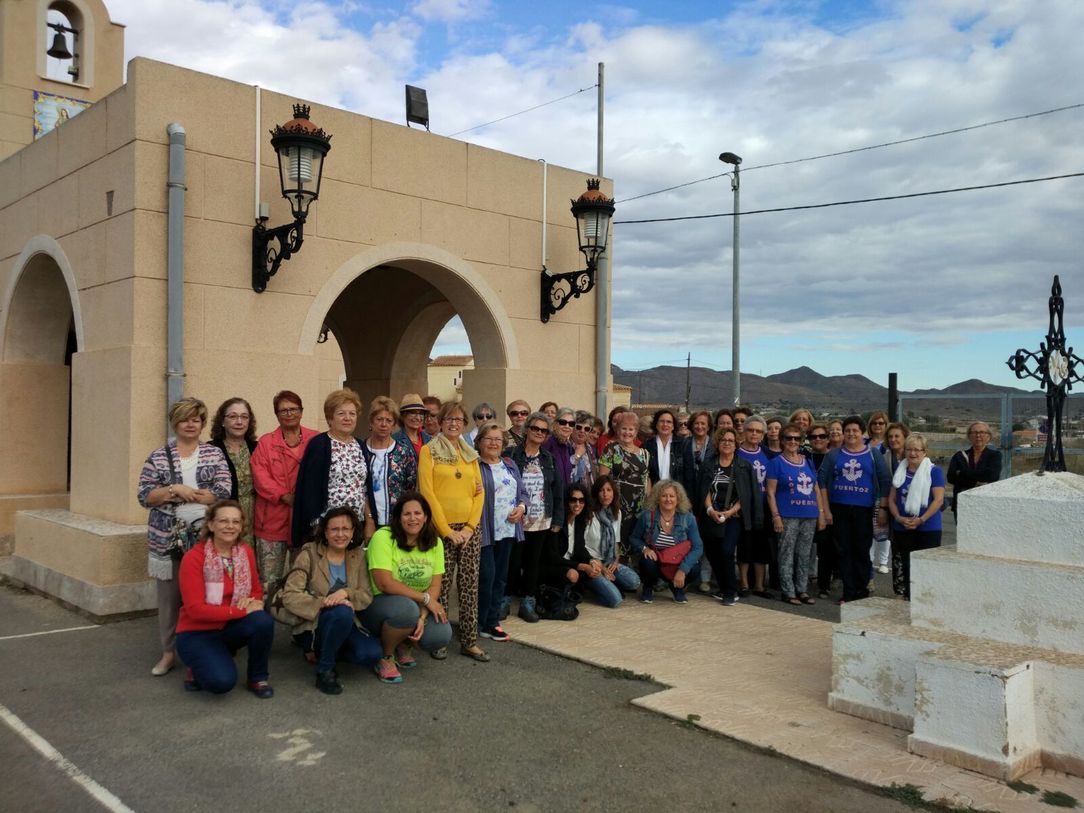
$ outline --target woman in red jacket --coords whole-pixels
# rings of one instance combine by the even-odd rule
[[[220,500],[209,507],[199,542],[182,559],[179,576],[182,604],[177,625],[177,652],[188,667],[185,678],[185,689],[191,691],[205,689],[216,694],[228,693],[238,681],[234,653],[240,648],[248,646],[247,688],[261,699],[273,697],[273,690],[268,681],[268,658],[273,639],[274,620],[264,610],[262,590],[252,549],[240,541],[244,523],[243,511],[235,500]]]

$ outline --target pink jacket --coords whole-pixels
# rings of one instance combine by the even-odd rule
[[[320,432],[316,430],[301,426],[301,444],[293,449],[286,445],[281,427],[261,436],[251,459],[251,467],[256,494],[253,527],[254,536],[265,540],[286,541],[290,540],[291,507],[280,500],[284,495],[294,492],[299,464],[308,442]]]

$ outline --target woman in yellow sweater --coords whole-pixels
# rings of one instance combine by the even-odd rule
[[[482,662],[489,661],[489,656],[477,645],[478,597],[480,546],[479,528],[484,502],[478,452],[462,437],[467,415],[459,403],[448,402],[439,411],[440,432],[420,450],[418,466],[418,488],[431,506],[433,523],[444,542],[445,572],[441,587],[440,601],[446,611],[452,582],[457,577],[459,607],[458,633],[462,654]],[[444,647],[430,653],[434,658],[443,659],[448,655]]]

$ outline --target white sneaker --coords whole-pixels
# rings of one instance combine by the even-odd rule
[[[886,565],[881,565],[877,567],[877,572],[881,574],[888,574],[890,571],[890,567]]]

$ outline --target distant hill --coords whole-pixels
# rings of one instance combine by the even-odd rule
[[[782,373],[765,376],[742,373],[742,401],[768,412],[783,414],[799,407],[806,407],[817,413],[845,414],[887,407],[887,388],[861,375],[824,376],[806,365]],[[717,371],[701,367],[660,366],[640,371],[627,371],[613,364],[612,369],[614,382],[632,387],[633,404],[684,404],[688,379],[691,407],[716,409],[729,402],[731,389],[730,371]],[[1032,394],[1041,399],[1042,392],[990,384],[977,379],[969,379],[942,389],[924,389],[901,393],[905,411],[921,414],[952,415],[962,417],[989,414],[994,402],[1004,393]],[[918,399],[907,396],[978,395],[991,394],[991,399]],[[1027,399],[1027,412],[1034,413],[1041,411],[1041,401]]]

